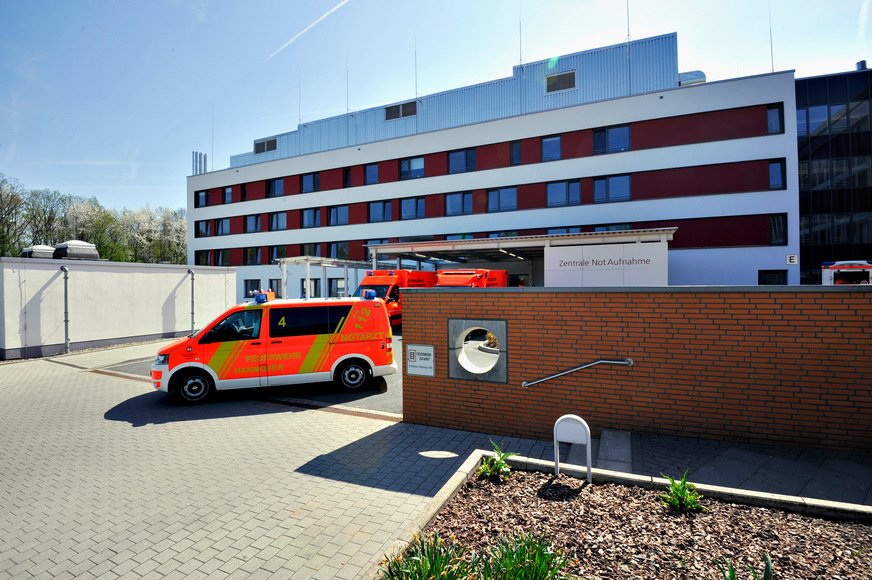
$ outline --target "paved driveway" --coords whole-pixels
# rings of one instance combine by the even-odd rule
[[[178,407],[145,380],[104,371],[124,362],[151,356],[158,346],[151,344],[0,365],[0,579],[37,577],[68,578],[362,578],[399,539],[407,539],[423,509],[474,448],[490,448],[487,435],[409,425],[392,421],[230,396],[198,407]],[[495,438],[504,448],[532,457],[551,457],[549,443]]]

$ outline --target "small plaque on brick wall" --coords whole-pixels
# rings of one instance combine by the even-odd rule
[[[435,377],[435,358],[433,345],[422,345],[408,344],[406,347],[406,356],[405,365],[406,373],[410,375],[426,376],[431,377]]]

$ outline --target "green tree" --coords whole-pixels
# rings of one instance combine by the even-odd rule
[[[15,257],[19,256],[23,246],[22,236],[24,227],[23,221],[21,218],[25,203],[24,196],[24,190],[20,183],[13,179],[8,178],[0,172],[0,256]]]
[[[72,201],[71,196],[62,194],[55,190],[41,189],[43,190],[30,190],[26,198],[24,206],[24,217],[25,237],[33,244],[53,245],[65,241],[65,222],[64,218]]]

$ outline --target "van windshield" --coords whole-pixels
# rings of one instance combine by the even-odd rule
[[[363,292],[366,290],[371,290],[375,291],[377,298],[384,300],[386,296],[389,286],[387,285],[360,285],[352,296],[357,297],[363,297]]]

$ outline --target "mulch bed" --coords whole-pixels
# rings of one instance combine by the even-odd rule
[[[730,560],[737,571],[736,578],[754,578],[747,566],[752,566],[762,578],[764,553],[771,555],[774,579],[872,579],[872,525],[851,521],[832,521],[776,510],[703,498],[704,513],[678,514],[670,511],[657,497],[664,492],[613,484],[593,484],[561,474],[515,471],[506,483],[497,484],[483,478],[468,481],[424,532],[437,531],[442,538],[453,537],[465,547],[481,552],[501,535],[522,531],[544,533],[553,538],[554,546],[563,549],[572,562],[566,571],[587,580],[636,578],[723,579],[715,564]]]

